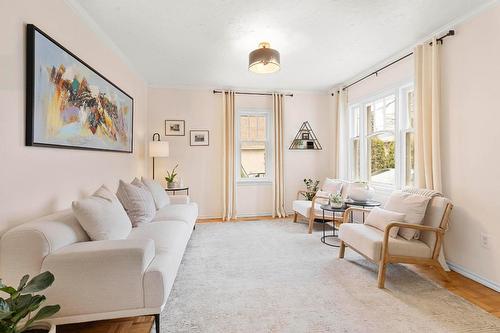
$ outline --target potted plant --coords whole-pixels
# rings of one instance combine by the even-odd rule
[[[167,169],[167,175],[165,178],[165,179],[167,182],[167,188],[178,188],[179,186],[178,182],[175,181],[176,178],[178,174],[177,174],[176,170],[178,166],[178,164],[171,170],[173,171],[168,171]]]
[[[334,208],[341,208],[344,206],[344,202],[342,198],[341,194],[337,193],[334,194],[332,193],[329,198],[330,200],[330,206]]]
[[[39,321],[50,317],[60,310],[60,305],[50,305],[40,308],[41,304],[46,300],[46,296],[34,294],[49,287],[54,282],[54,277],[52,273],[46,271],[30,279],[29,275],[25,275],[21,280],[17,288],[4,285],[0,278],[0,290],[10,296],[7,298],[0,298],[0,332],[5,333],[19,333],[23,332],[30,333],[56,333],[55,325],[45,322]],[[35,315],[31,313],[38,310]]]
[[[319,189],[319,180],[312,181],[314,180],[310,179],[304,179],[303,182],[305,183],[306,187],[306,192],[302,192],[302,194],[308,201],[312,201],[312,200],[316,194]]]

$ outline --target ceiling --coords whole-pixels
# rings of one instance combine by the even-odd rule
[[[151,86],[163,86],[297,90],[327,90],[408,47],[452,21],[477,9],[492,0],[252,0],[142,0],[70,0],[86,16],[92,19]],[[273,74],[261,75],[247,71],[248,53],[257,47],[260,41],[267,41],[281,53],[281,71]]]

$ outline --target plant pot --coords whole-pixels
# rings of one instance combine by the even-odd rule
[[[341,208],[345,205],[344,204],[343,202],[337,203],[331,202],[330,205],[333,208]]]
[[[56,333],[56,325],[46,322],[37,322],[26,331],[24,332],[29,333]]]
[[[352,200],[357,201],[364,202],[372,199],[374,194],[374,189],[369,186],[368,184],[364,183],[353,183],[351,184],[350,185],[349,192],[349,196]]]
[[[170,189],[179,188],[179,183],[177,182],[170,182],[168,183],[167,184],[167,188]]]

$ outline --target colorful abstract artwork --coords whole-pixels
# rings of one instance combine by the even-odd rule
[[[27,94],[26,144],[30,146],[43,146],[69,148],[104,150],[123,152],[132,152],[133,146],[133,99],[123,91],[73,54],[33,25],[28,25]]]

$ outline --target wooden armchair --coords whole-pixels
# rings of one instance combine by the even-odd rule
[[[304,217],[308,222],[308,233],[311,234],[315,218],[323,218],[323,214],[320,206],[323,204],[328,202],[329,196],[325,195],[325,192],[320,191],[313,197],[312,201],[300,200],[300,196],[306,193],[306,191],[298,191],[297,195],[297,199],[293,203],[294,217],[293,221],[297,222],[299,215]],[[334,218],[329,214],[325,215],[325,220],[331,220]],[[336,217],[335,220],[340,224],[342,221],[342,217]]]
[[[339,258],[344,258],[346,245],[371,261],[379,264],[378,279],[378,288],[384,288],[386,268],[389,263],[403,263],[428,265],[434,267],[447,280],[446,274],[438,260],[441,250],[443,237],[448,227],[450,214],[453,206],[449,200],[443,197],[433,197],[429,203],[422,225],[402,223],[391,223],[387,225],[384,232],[365,224],[349,223],[351,215],[356,211],[368,212],[366,210],[354,207],[346,209],[343,222],[339,229],[339,236],[341,243],[339,254]],[[407,240],[401,237],[393,238],[389,236],[389,231],[395,227],[411,228],[420,231],[419,239]]]

